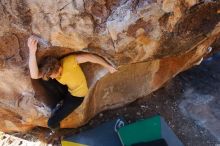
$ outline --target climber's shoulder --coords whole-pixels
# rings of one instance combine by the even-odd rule
[[[60,61],[62,62],[66,62],[70,63],[79,64],[87,62],[89,62],[89,61],[92,57],[91,58],[92,55],[91,54],[83,53],[81,54],[72,54],[65,57]]]

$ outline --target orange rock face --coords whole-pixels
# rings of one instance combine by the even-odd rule
[[[85,99],[80,107],[75,110],[66,118],[61,123],[61,128],[76,128],[84,124],[101,111],[125,105],[156,90],[180,72],[200,63],[203,57],[210,53],[209,47],[213,45],[213,49],[219,48],[220,26],[219,22],[220,18],[219,12],[220,8],[220,1],[206,1],[198,3],[198,1],[180,0],[179,1],[171,0],[158,1],[154,0],[112,0],[99,0],[56,1],[50,0],[46,1],[40,0],[36,1],[30,0],[20,0],[16,1],[2,1],[0,4],[0,69],[0,126],[0,131],[26,131],[36,126],[47,127],[46,122],[51,113],[50,107],[55,105],[57,101],[55,99],[56,91],[53,93],[48,93],[45,87],[40,80],[31,80],[28,68],[28,51],[26,43],[28,37],[32,34],[39,35],[42,39],[39,45],[39,49],[37,53],[38,63],[46,56],[56,56],[61,57],[70,53],[79,52],[88,52],[99,55],[111,64],[119,69],[115,74],[109,74],[106,69],[94,64],[83,64],[82,67],[86,76],[90,89],[89,94]]]

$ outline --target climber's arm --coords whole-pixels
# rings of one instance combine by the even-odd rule
[[[42,77],[40,76],[38,67],[36,58],[37,44],[38,43],[37,39],[34,38],[34,36],[30,36],[32,37],[29,37],[28,41],[29,53],[29,66],[30,74],[32,79],[38,79]]]
[[[88,54],[78,54],[80,55],[76,55],[76,59],[79,64],[82,63],[89,62],[99,64],[108,69],[110,73],[113,73],[117,71],[116,69],[109,64],[102,58],[96,55]]]

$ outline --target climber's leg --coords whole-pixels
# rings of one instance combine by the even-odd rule
[[[58,129],[60,125],[60,122],[66,117],[75,109],[82,103],[84,98],[82,97],[78,97],[72,96],[69,92],[65,97],[63,103],[63,105],[56,111],[54,113],[49,119],[48,122],[48,127],[50,127],[52,129]]]
[[[59,83],[55,80],[49,79],[51,80],[45,81],[41,79],[32,79],[32,85],[34,89],[35,93],[35,97],[38,98],[36,99],[44,103],[49,107],[52,109],[56,107],[57,103],[59,103],[65,97],[68,92],[68,91],[67,87]]]

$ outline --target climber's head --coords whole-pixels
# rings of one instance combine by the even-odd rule
[[[40,73],[41,73],[43,81],[44,80],[48,80],[49,78],[53,78],[51,79],[59,77],[62,70],[62,68],[60,62],[57,58],[50,56],[45,58],[44,58],[41,64],[43,64],[39,66]]]

